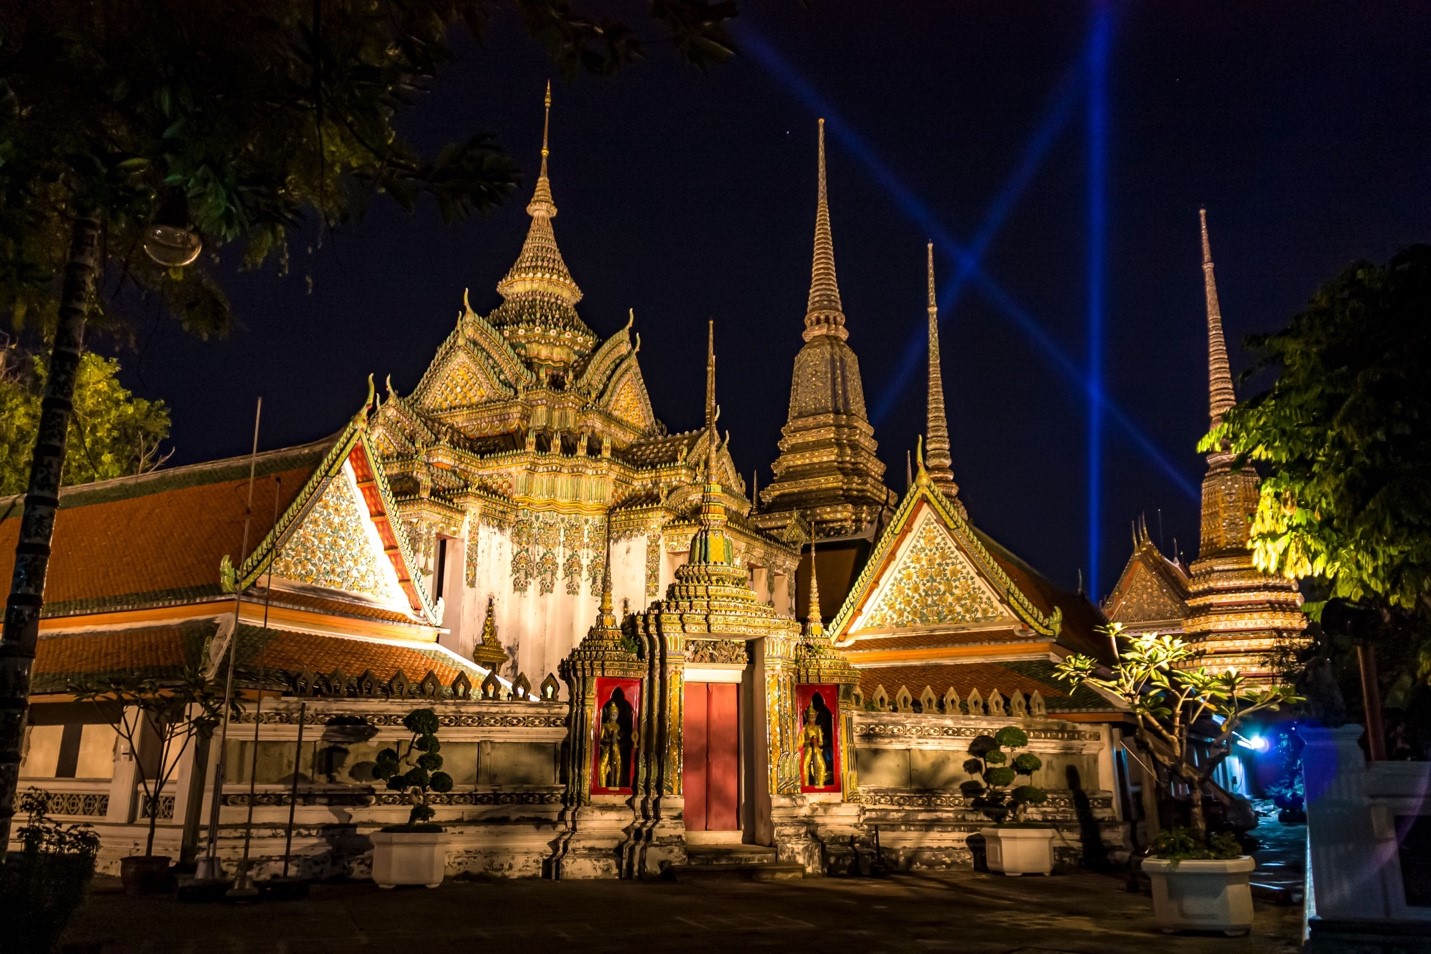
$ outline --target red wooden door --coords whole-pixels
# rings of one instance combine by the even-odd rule
[[[739,829],[739,736],[738,685],[733,683],[711,683],[691,682],[686,684],[684,719],[684,781],[686,828],[690,830],[730,831]]]

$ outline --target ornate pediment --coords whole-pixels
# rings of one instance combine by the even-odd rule
[[[414,396],[414,401],[424,412],[435,413],[477,406],[496,400],[510,398],[514,393],[502,384],[493,370],[472,351],[464,347],[457,347],[438,359]]]
[[[643,432],[651,430],[656,422],[645,384],[633,351],[617,366],[599,404],[620,420]]]
[[[1020,625],[1016,616],[974,565],[948,528],[942,524],[932,510],[926,509],[919,515],[884,570],[863,609],[856,614],[850,629],[851,634],[916,629]]]
[[[1156,622],[1181,621],[1188,613],[1186,602],[1188,594],[1187,584],[1180,571],[1169,563],[1151,544],[1144,544],[1137,549],[1126,567],[1105,607],[1105,613],[1111,621],[1133,625]]]
[[[299,522],[284,539],[272,565],[274,575],[288,581],[328,589],[362,594],[380,602],[405,606],[407,601],[399,585],[392,564],[386,556],[381,541],[371,523],[367,507],[357,488],[350,464],[345,464],[340,472],[330,479]]]

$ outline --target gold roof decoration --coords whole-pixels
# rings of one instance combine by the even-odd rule
[[[772,466],[775,479],[762,491],[760,525],[776,532],[796,521],[798,512],[808,513],[822,538],[871,534],[888,516],[895,497],[883,484],[884,464],[876,457],[877,445],[868,421],[857,357],[849,345],[836,274],[828,203],[822,119],[819,134],[817,207],[811,282],[803,336],[805,343],[795,359],[787,421],[779,443],[780,455]]]
[[[920,443],[915,478],[889,525],[883,531],[829,630],[840,646],[860,628],[870,602],[892,573],[895,588],[918,588],[920,592],[891,594],[900,605],[886,614],[888,627],[898,628],[995,623],[1002,619],[1015,620],[1036,634],[1058,638],[1063,627],[1061,607],[1040,608],[984,544],[958,508],[931,482]],[[945,564],[942,570],[931,574],[927,566],[912,572],[895,564],[903,557]],[[942,580],[936,579],[941,572],[948,574],[957,559],[960,571]],[[962,594],[974,603],[966,606],[956,598]],[[939,553],[926,554],[936,543],[940,548]],[[906,548],[906,537],[916,536]]]
[[[929,477],[951,501],[957,501],[958,485],[954,481],[949,433],[944,399],[939,341],[938,309],[934,272],[933,246],[931,242],[927,246],[928,384],[925,458]]]
[[[1153,630],[1160,632],[1180,631],[1187,612],[1188,578],[1181,566],[1163,554],[1148,532],[1145,521],[1140,519],[1133,527],[1133,550],[1111,593],[1102,608],[1109,621],[1121,623],[1130,631]]]
[[[582,292],[570,274],[556,242],[551,220],[557,215],[548,174],[551,93],[549,82],[546,91],[541,167],[533,197],[526,208],[532,222],[518,258],[496,289],[504,300],[489,316],[489,321],[513,342],[531,366],[563,369],[589,354],[599,339],[579,317],[574,306],[582,299]]]
[[[494,612],[494,596],[489,594],[480,640],[472,652],[472,661],[495,673],[507,660],[508,656],[498,637]]]
[[[1261,572],[1255,565],[1250,545],[1249,517],[1257,508],[1259,477],[1250,465],[1238,468],[1233,454],[1219,447],[1207,455],[1208,471],[1203,481],[1199,557],[1190,566],[1188,614],[1183,627],[1190,640],[1206,651],[1199,665],[1235,667],[1258,679],[1277,678],[1270,659],[1287,647],[1305,642],[1306,619],[1300,608],[1302,599],[1295,581]],[[1236,403],[1223,331],[1205,212],[1201,209],[1200,224],[1209,345],[1209,413],[1212,426],[1219,424],[1224,413]]]

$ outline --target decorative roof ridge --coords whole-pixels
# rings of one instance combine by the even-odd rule
[[[844,340],[848,335],[838,286],[828,205],[824,131],[825,118],[818,120],[818,171],[817,204],[811,281],[803,336],[807,342],[818,336],[828,336]]]
[[[924,467],[921,440],[916,478],[866,560],[864,567],[847,594],[845,601],[828,630],[837,638],[841,638],[852,621],[856,605],[881,572],[886,561],[893,557],[897,542],[911,521],[918,502],[924,499],[944,521],[977,569],[1000,589],[1017,616],[1037,632],[1057,639],[1062,623],[1062,610],[1056,606],[1052,614],[1043,614],[1002,568],[975,535],[969,522],[931,481]]]
[[[631,327],[634,322],[634,308],[629,313],[629,319],[627,324],[604,340],[588,358],[576,382],[575,388],[586,390],[595,395],[603,392],[610,381],[621,359],[640,347],[632,345]]]
[[[141,474],[65,486],[59,492],[61,506],[86,506],[146,495],[142,492],[109,497],[113,491],[142,488],[149,484],[176,478],[199,476],[208,472],[231,468],[241,468],[245,476],[251,460],[256,461],[260,472],[273,473],[275,468],[268,466],[286,457],[298,459],[317,452],[341,435],[341,431],[333,436],[306,443],[262,451],[255,455],[248,454],[154,470]],[[0,496],[0,513],[25,495]],[[177,488],[161,487],[151,492],[158,493]],[[103,499],[87,501],[82,498],[93,495]],[[12,515],[0,516],[0,523],[12,516],[18,517],[18,512]]]

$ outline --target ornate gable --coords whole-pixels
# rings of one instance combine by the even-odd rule
[[[346,462],[341,471],[331,479],[281,545],[273,564],[274,576],[306,585],[360,594],[382,603],[406,604],[392,564],[386,557],[377,532],[371,525],[350,464]]]
[[[1181,569],[1169,562],[1146,536],[1139,536],[1135,550],[1104,607],[1107,619],[1136,627],[1140,624],[1169,623],[1180,627],[1187,614],[1188,582]]]
[[[613,416],[642,431],[650,431],[656,422],[645,384],[635,357],[634,351],[619,364],[600,402]]]
[[[430,373],[431,383],[425,379],[414,399],[423,411],[434,413],[476,406],[495,400],[512,397],[512,391],[499,383],[496,375],[471,351],[463,346],[450,351],[437,362]]]
[[[938,628],[947,629],[985,626],[1016,627],[1021,623],[965,554],[956,539],[931,508],[922,508],[883,572],[869,599],[851,622],[850,635],[899,630]]]
[[[931,481],[921,458],[916,479],[880,537],[830,627],[834,639],[841,644],[865,635],[908,629],[917,630],[1025,629],[1041,635],[1058,637],[1064,628],[1061,608],[1042,609],[1001,565],[952,502]]]

